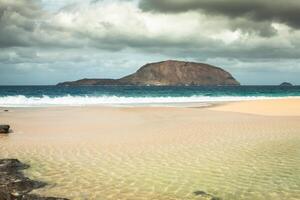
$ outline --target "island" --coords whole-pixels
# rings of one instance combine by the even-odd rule
[[[225,85],[228,86],[235,86],[240,84],[230,73],[221,68],[213,66],[208,64],[192,62],[177,61],[173,60],[164,61],[155,63],[150,63],[143,66],[133,74],[124,77],[119,79],[83,79],[75,81],[66,82],[58,83],[57,86],[87,86],[110,85],[122,85],[145,86],[221,86]]]
[[[290,83],[288,82],[284,82],[280,84],[280,86],[285,87],[289,87],[294,86]]]

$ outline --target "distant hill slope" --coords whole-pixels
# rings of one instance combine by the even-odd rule
[[[290,86],[294,86],[290,83],[288,82],[284,82],[279,85],[285,87]]]
[[[58,86],[82,86],[86,85],[90,86],[97,85],[137,85],[144,86],[142,85],[161,86],[169,86],[192,85],[198,86],[221,85],[239,85],[239,82],[228,72],[218,67],[202,63],[188,62],[176,61],[171,60],[162,62],[146,64],[142,67],[135,73],[125,77],[118,79],[84,79],[72,82],[67,82],[59,83]]]

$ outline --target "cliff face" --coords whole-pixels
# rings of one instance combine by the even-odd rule
[[[175,61],[170,60],[156,63],[147,64],[142,67],[135,73],[131,75],[124,77],[120,79],[85,79],[73,82],[67,82],[58,84],[61,85],[142,85],[165,86],[192,85],[202,86],[209,85],[239,85],[239,82],[236,81],[231,74],[220,68],[206,64],[189,62]]]

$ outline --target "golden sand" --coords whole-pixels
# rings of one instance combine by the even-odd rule
[[[194,195],[194,191],[203,191],[225,200],[256,199],[300,199],[300,116],[269,116],[235,113],[240,110],[233,109],[229,112],[211,110],[224,108],[220,106],[215,108],[139,108],[78,107],[42,108],[14,108],[7,112],[0,112],[0,122],[11,124],[14,132],[7,137],[0,137],[0,157],[7,158],[15,157],[30,164],[31,168],[26,173],[32,178],[49,182],[49,186],[35,192],[44,195],[67,197],[72,199],[137,200],[149,199],[168,200],[185,200],[202,199]],[[253,106],[253,102],[244,102],[243,107],[247,104]],[[284,111],[284,105],[279,102],[272,102],[280,105]],[[233,104],[224,105],[235,107],[241,104]],[[299,101],[293,102],[300,106]]]
[[[235,112],[261,115],[274,116],[300,116],[300,99],[298,98],[291,98],[289,99],[285,99],[267,100],[245,101],[230,103],[226,104],[222,104],[219,106],[215,106],[210,110],[225,111]]]

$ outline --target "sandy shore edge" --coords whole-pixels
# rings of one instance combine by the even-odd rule
[[[140,110],[159,109],[170,109],[170,110],[178,108],[200,108],[214,111],[231,112],[250,114],[270,116],[300,116],[300,97],[296,97],[292,98],[266,99],[255,100],[235,101],[206,102],[192,103],[176,103],[154,104],[148,105],[144,104],[138,105],[97,105],[75,106],[57,106],[25,107],[0,107],[0,113],[8,112],[13,111],[26,111],[31,110],[35,111],[44,110],[73,110],[84,109],[89,110],[94,108],[97,109],[113,110],[124,109]]]

